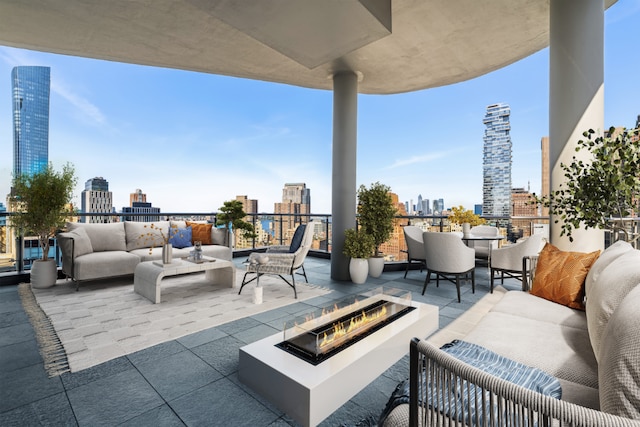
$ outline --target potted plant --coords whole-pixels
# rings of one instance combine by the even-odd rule
[[[237,200],[231,200],[223,202],[223,206],[219,208],[219,212],[216,217],[216,224],[221,225],[228,230],[228,246],[232,248],[234,244],[232,238],[233,237],[238,237],[234,233],[239,232],[241,236],[248,239],[256,237],[253,225],[250,223],[245,221],[244,219],[247,215],[243,210],[242,202]]]
[[[570,164],[560,163],[566,179],[555,192],[545,197],[535,197],[535,202],[549,208],[550,214],[555,216],[555,223],[562,221],[560,236],[566,235],[572,243],[572,231],[581,227],[607,229],[613,232],[613,240],[629,240],[629,225],[633,220],[632,216],[639,214],[640,188],[640,129],[616,131],[612,126],[605,136],[596,136],[594,130],[590,129],[583,133],[584,138],[578,141],[576,152],[587,150],[591,157],[591,161],[583,161],[574,156]]]
[[[367,260],[371,255],[375,247],[375,243],[373,237],[361,230],[351,229],[345,230],[345,239],[343,255],[350,257],[349,271],[352,282],[357,284],[361,284],[365,282],[369,271],[368,261]]]
[[[369,258],[369,274],[373,277],[379,277],[382,273],[384,266],[384,260],[380,252],[380,246],[389,239],[393,230],[393,223],[397,210],[393,203],[389,187],[378,182],[374,182],[369,188],[363,185],[360,186],[357,193],[358,199],[357,214],[358,212],[358,222],[363,232],[373,237],[374,247],[373,256]]]
[[[461,205],[457,207],[452,207],[451,212],[448,217],[450,223],[455,224],[460,224],[463,230],[463,234],[466,235],[469,233],[471,227],[484,224],[486,223],[486,220],[482,218],[478,215],[474,213],[470,210],[467,210]]]
[[[41,259],[34,261],[31,270],[31,285],[36,288],[43,288],[53,286],[57,278],[57,267],[54,260],[49,258],[49,240],[54,237],[56,232],[64,227],[67,220],[73,213],[71,202],[76,182],[74,167],[68,163],[63,166],[62,172],[56,172],[50,163],[43,171],[31,175],[23,174],[13,178],[11,199],[16,208],[17,215],[11,217],[11,225],[16,228],[20,236],[37,236],[42,255]]]

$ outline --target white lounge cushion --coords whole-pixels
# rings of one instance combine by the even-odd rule
[[[75,279],[80,281],[125,275],[133,275],[136,266],[140,261],[140,257],[122,250],[120,251],[107,251],[95,252],[81,256],[75,259],[74,264],[74,271]]]
[[[535,320],[524,317],[497,312],[489,312],[463,340],[481,345],[497,353],[530,366],[537,367],[561,379],[580,384],[594,389],[598,389],[598,382],[597,363],[591,347],[588,331],[584,329]]]
[[[598,271],[591,277],[586,288],[586,302],[585,307],[589,333],[594,354],[599,358],[603,333],[611,316],[621,302],[630,291],[640,283],[640,251],[634,249],[628,250],[629,244],[624,242],[618,242],[605,250],[601,256],[606,256],[603,268],[597,265],[599,260],[594,263],[594,267],[598,267]]]
[[[106,223],[108,224],[98,223],[94,224],[90,223],[68,223],[68,229],[72,231],[83,228],[90,239],[93,252],[112,251],[126,251],[126,244],[124,223]]]
[[[509,291],[504,296],[492,309],[493,311],[505,313],[545,322],[587,330],[587,321],[585,312],[573,309],[521,291]]]
[[[640,287],[635,287],[625,297],[610,318],[604,331],[599,359],[600,405],[602,411],[625,417],[640,420],[640,342],[637,335],[640,330]]]

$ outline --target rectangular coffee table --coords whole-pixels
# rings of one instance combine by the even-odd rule
[[[134,273],[134,291],[156,304],[161,302],[161,281],[165,277],[205,271],[205,276],[208,281],[214,284],[230,287],[235,287],[236,268],[233,262],[220,259],[210,258],[206,258],[206,262],[196,263],[179,259],[173,259],[172,263],[163,265],[161,261],[147,261],[139,263],[136,267]]]
[[[303,426],[315,426],[340,407],[409,352],[410,340],[414,337],[425,338],[439,328],[438,307],[413,301],[409,304],[416,309],[319,364],[315,366],[275,346],[283,340],[283,333],[279,333],[240,348],[239,353],[239,380],[263,396]]]

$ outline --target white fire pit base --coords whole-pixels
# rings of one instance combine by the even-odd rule
[[[414,337],[425,338],[438,329],[438,307],[412,301],[408,303],[415,309],[323,362],[315,366],[275,346],[284,340],[282,332],[243,347],[239,350],[239,380],[263,396],[296,421],[304,426],[315,426],[331,414],[409,352],[409,342]]]

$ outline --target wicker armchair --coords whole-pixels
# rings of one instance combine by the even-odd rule
[[[410,344],[410,394],[409,405],[399,405],[384,422],[383,426],[459,426],[549,426],[614,427],[640,427],[640,422],[588,408],[541,394],[496,377],[463,362],[441,350],[427,341],[415,338]],[[437,405],[429,405],[424,402],[442,402],[450,409],[448,413],[443,412]],[[480,388],[482,398],[480,402],[476,397],[476,387]],[[467,402],[469,405],[457,405],[458,401]],[[475,407],[475,412],[469,409],[472,401]]]
[[[297,298],[297,291],[295,285],[295,275],[298,274],[302,275],[308,284],[308,281],[304,267],[304,261],[311,247],[313,240],[313,234],[315,223],[311,223],[300,225],[294,234],[291,246],[274,246],[269,248],[266,253],[251,253],[248,260],[247,267],[239,292],[239,295],[245,285],[256,280],[257,287],[259,284],[259,278],[263,275],[277,275],[289,285],[294,291],[295,298]],[[291,275],[291,281],[287,280],[286,275]]]

